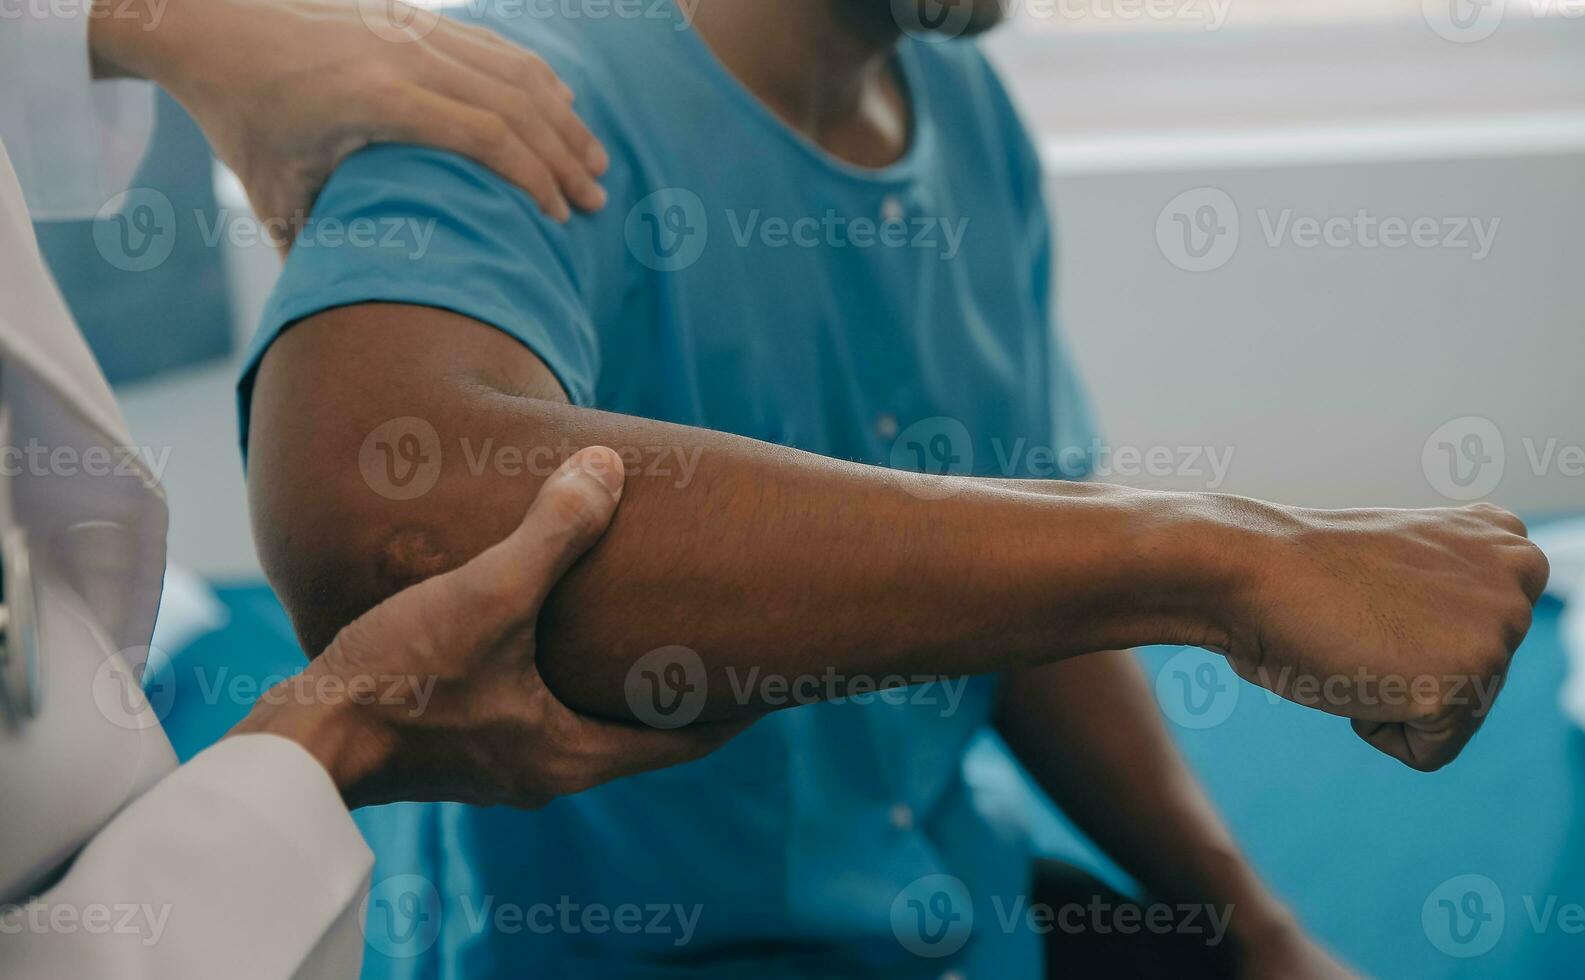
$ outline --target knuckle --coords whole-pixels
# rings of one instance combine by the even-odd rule
[[[520,790],[529,792],[536,791],[557,796],[566,795],[572,779],[571,768],[563,757],[558,754],[530,763],[535,767],[531,777],[525,776]]]
[[[589,766],[582,758],[563,757],[549,775],[548,788],[557,796],[575,795],[584,791],[597,784],[591,775]]]
[[[412,93],[409,81],[410,75],[387,63],[382,63],[370,69],[367,80],[361,83],[361,88],[369,102],[375,105],[400,105],[410,101]]]
[[[1500,675],[1506,671],[1511,655],[1512,648],[1505,643],[1486,644],[1482,651],[1473,662],[1475,667],[1466,673],[1469,678],[1485,680]],[[1504,618],[1499,621],[1499,628],[1507,634],[1515,624],[1511,619]]]
[[[1533,610],[1528,602],[1515,604],[1502,620],[1503,638],[1507,650],[1516,650],[1529,631],[1533,621]],[[1501,669],[1507,669],[1505,661]]]
[[[1550,579],[1550,560],[1542,549],[1529,542],[1524,560],[1523,569],[1527,576],[1527,581],[1533,584],[1533,591],[1537,597],[1544,591]]]
[[[1403,720],[1412,725],[1427,726],[1434,726],[1448,715],[1449,709],[1443,702],[1444,692],[1439,691],[1434,698],[1417,698],[1409,704]]]
[[[470,140],[474,152],[480,154],[491,154],[505,147],[511,133],[510,128],[504,118],[490,113],[475,124],[470,133]]]
[[[556,183],[543,161],[534,152],[530,151],[517,179],[530,196],[545,206],[555,200],[558,190]]]
[[[1406,761],[1410,767],[1422,773],[1433,773],[1443,768],[1453,759],[1449,756],[1439,754],[1434,756],[1412,758]]]
[[[502,108],[504,118],[514,119],[522,121],[530,119],[537,115],[538,111],[536,102],[528,93],[520,89],[515,89],[508,94]]]
[[[541,56],[530,52],[517,59],[511,71],[513,82],[520,86],[529,87],[542,86],[554,78],[554,72]]]

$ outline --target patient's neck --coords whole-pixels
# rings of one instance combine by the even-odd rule
[[[721,62],[778,117],[837,157],[861,166],[880,167],[896,161],[907,149],[911,124],[907,93],[890,66],[900,31],[888,12],[890,4],[847,0],[676,0]]]

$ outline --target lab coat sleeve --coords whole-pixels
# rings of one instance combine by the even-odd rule
[[[325,770],[298,744],[270,734],[228,737],[175,771],[127,808],[92,840],[59,884],[26,906],[9,908],[0,920],[0,976],[20,980],[63,977],[214,978],[357,977],[363,950],[360,909],[374,860]]]
[[[48,3],[23,3],[10,15],[0,15],[0,111],[0,139],[11,156],[34,221],[91,218],[129,183],[147,146],[153,125],[153,85],[135,80],[92,82],[88,48],[89,0],[56,0]]]

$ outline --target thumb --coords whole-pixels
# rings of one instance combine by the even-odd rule
[[[546,480],[520,525],[507,537],[448,575],[458,615],[474,617],[477,627],[497,632],[519,627],[536,617],[542,604],[565,572],[601,538],[615,514],[626,476],[620,456],[608,448],[593,445],[576,452]]]

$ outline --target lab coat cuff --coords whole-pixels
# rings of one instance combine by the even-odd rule
[[[20,139],[7,132],[13,156],[22,156],[17,168],[33,220],[64,220],[92,218],[103,209],[115,210],[115,198],[129,185],[147,148],[154,127],[153,85],[137,80],[92,81],[88,35],[91,0],[60,0],[29,14],[28,27],[18,33],[17,59],[11,70],[22,97],[23,133]]]
[[[373,854],[361,835],[333,781],[321,764],[296,741],[270,734],[249,734],[227,737],[194,757],[184,768],[187,778],[202,780],[212,792],[220,792],[247,807],[281,838],[291,840],[313,873],[323,876],[328,884],[361,888],[373,867]]]

